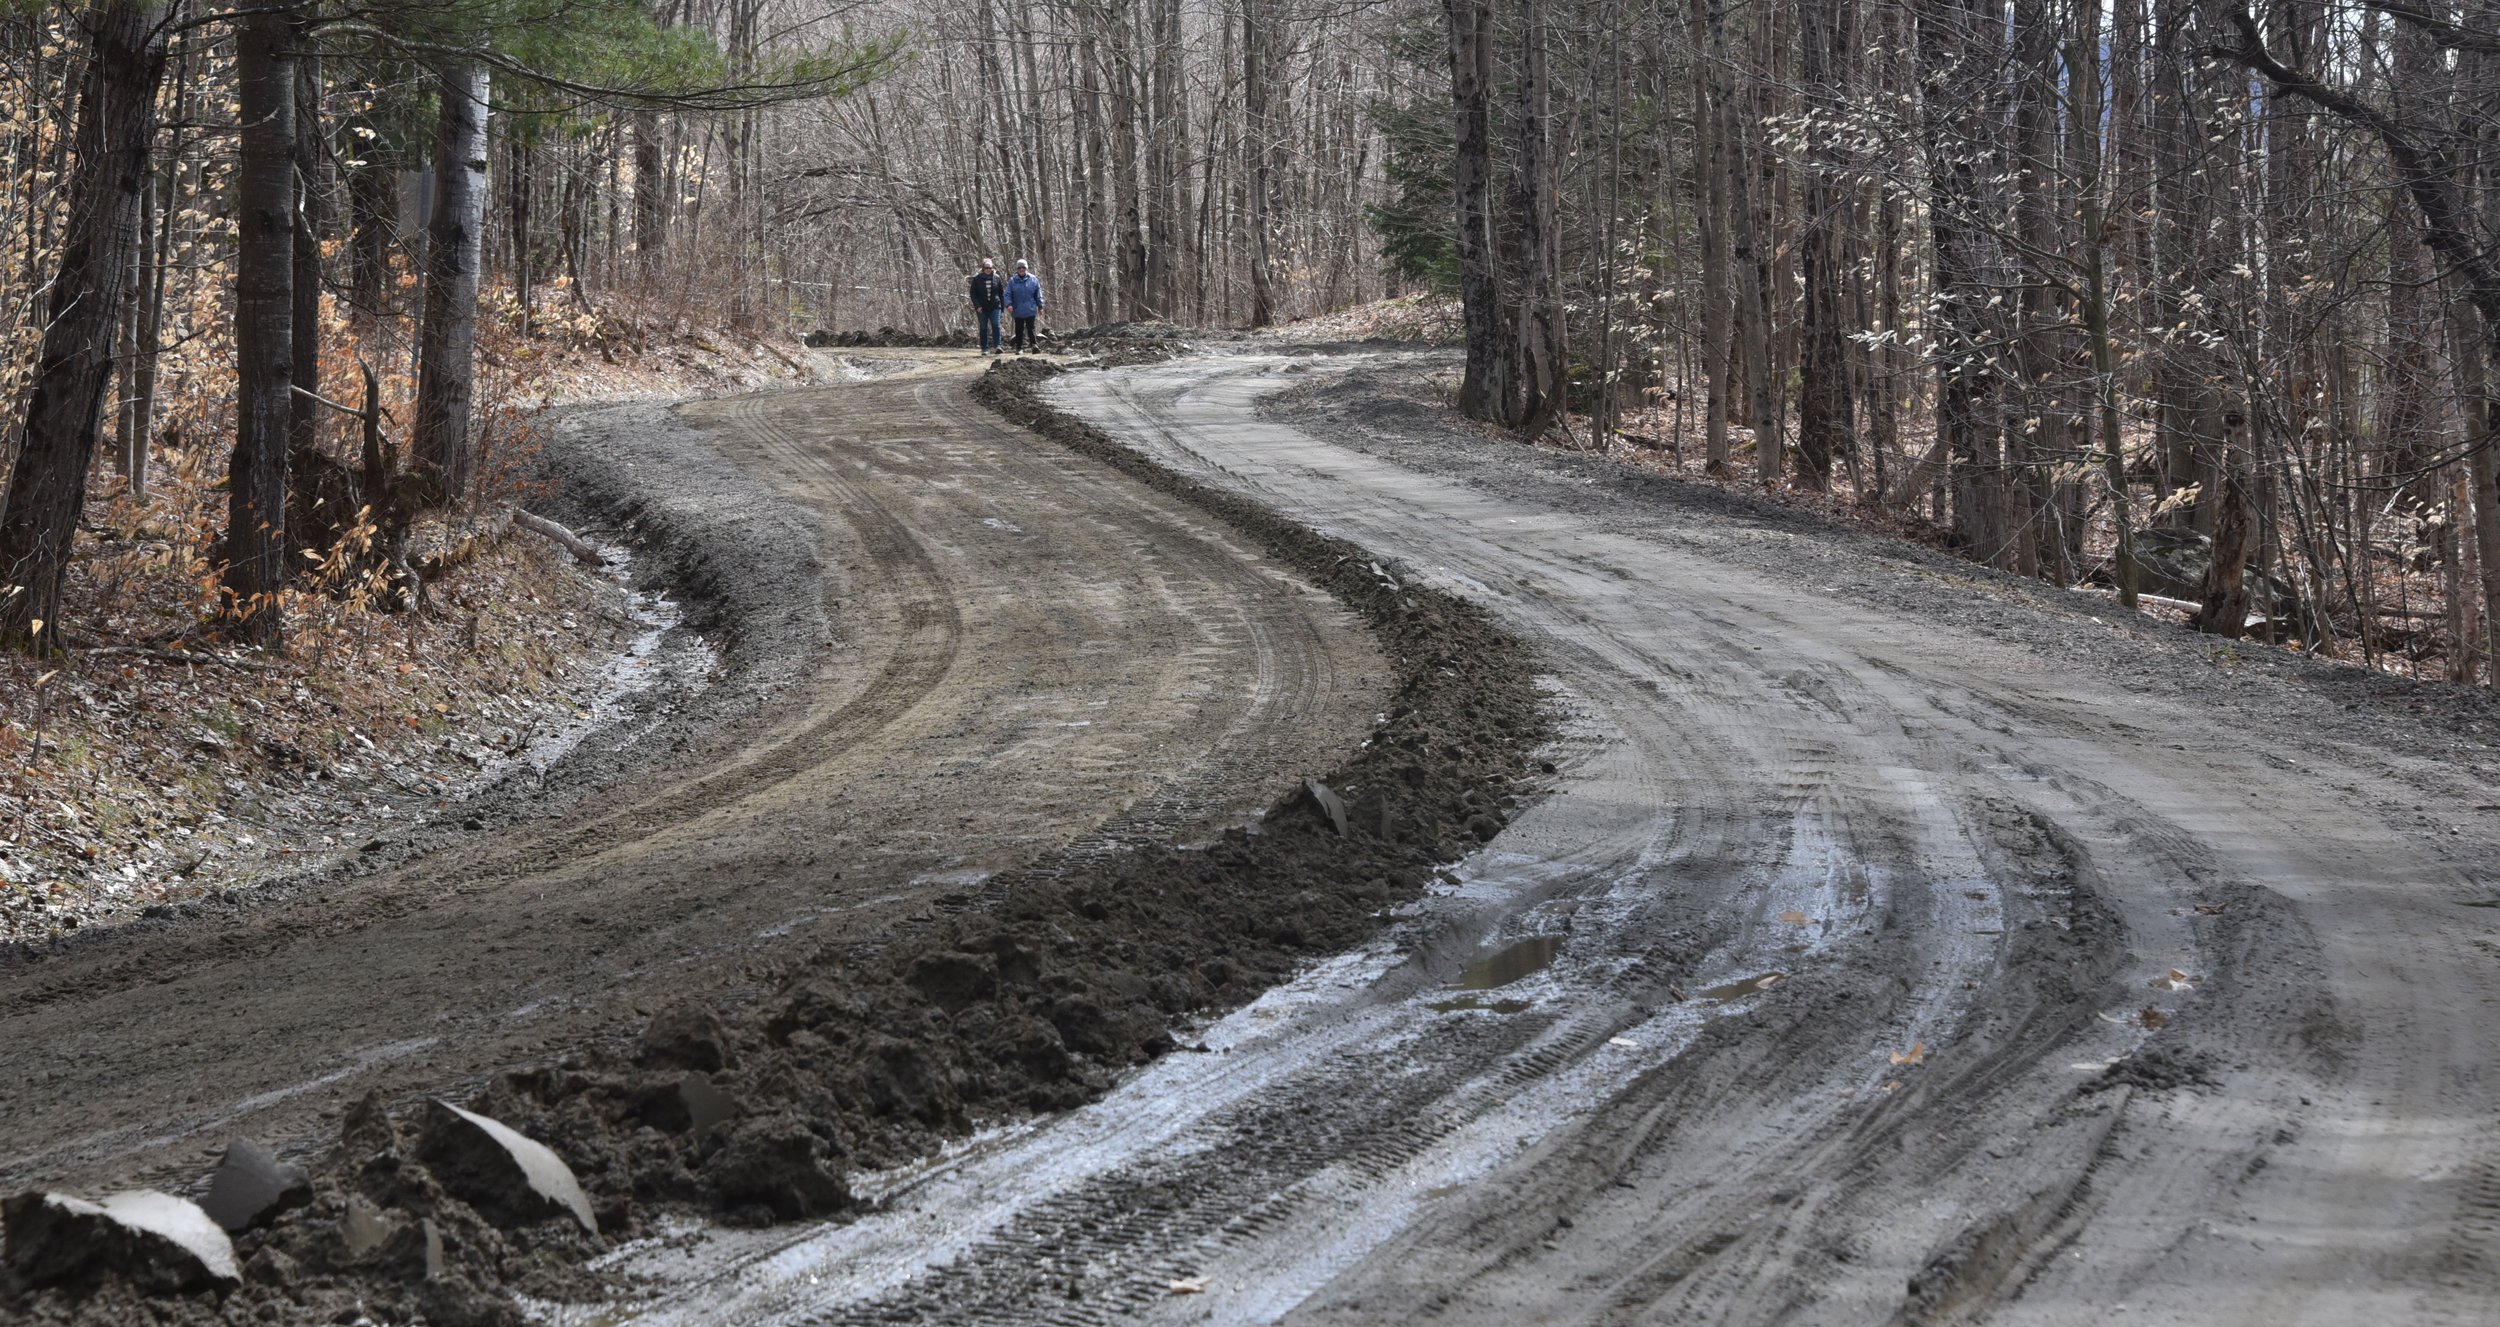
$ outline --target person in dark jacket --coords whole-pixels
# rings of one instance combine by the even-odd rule
[[[1041,285],[1031,272],[1028,261],[1020,260],[1015,264],[1015,275],[1008,280],[1006,287],[1007,308],[1014,319],[1014,343],[1017,353],[1039,353],[1036,323],[1045,303]]]
[[[969,299],[978,320],[981,354],[988,355],[1000,353],[1003,348],[1001,314],[1006,302],[1006,283],[997,275],[994,259],[982,258],[979,271],[969,279]]]

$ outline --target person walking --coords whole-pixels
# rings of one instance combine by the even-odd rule
[[[1009,312],[1014,318],[1014,342],[1017,353],[1039,353],[1036,324],[1045,302],[1040,282],[1031,272],[1029,261],[1019,259],[1015,264],[1015,273],[1006,284],[1005,296]]]
[[[980,270],[970,278],[968,298],[978,318],[980,353],[991,356],[1003,350],[1001,314],[1006,302],[1006,283],[998,276],[994,260],[986,257],[980,261]]]

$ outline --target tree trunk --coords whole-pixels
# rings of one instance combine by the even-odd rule
[[[1454,182],[1462,303],[1466,336],[1466,366],[1459,397],[1460,410],[1469,418],[1500,420],[1509,389],[1510,335],[1496,268],[1498,250],[1493,221],[1490,105],[1492,66],[1490,0],[1443,0],[1449,26],[1456,139]]]
[[[477,303],[486,196],[488,72],[483,65],[449,61],[440,69],[441,105],[435,148],[435,198],[427,232],[427,267],[420,351],[419,387],[412,457],[434,503],[456,502],[471,479],[470,419],[474,385]]]
[[[226,611],[246,640],[271,649],[283,645],[283,611],[277,597],[287,582],[285,517],[289,434],[295,405],[292,399],[296,186],[296,81],[292,17],[284,11],[252,14],[241,21],[237,37],[236,78],[242,126],[237,192],[240,232],[236,263],[235,339],[237,368],[236,438],[230,462],[229,520],[224,544]]]
[[[1989,291],[1981,258],[1980,203],[1976,154],[1981,141],[1967,107],[1970,41],[1989,21],[1985,0],[1921,0],[1916,7],[1919,72],[1923,86],[1922,132],[1928,164],[1935,356],[1940,380],[1935,424],[1953,495],[1951,521],[1956,543],[1991,562],[2001,553],[2001,522],[1995,501],[1997,441],[1989,432],[1993,372],[1986,353]]]
[[[1799,6],[1801,82],[1807,99],[1808,182],[1802,226],[1803,317],[1798,444],[1799,479],[1813,491],[1829,491],[1834,457],[1855,454],[1854,400],[1850,376],[1848,284],[1855,278],[1843,258],[1842,203],[1847,187],[1835,135],[1845,131],[1840,121],[1846,64],[1854,42],[1854,0],[1807,0]]]
[[[57,638],[63,579],[83,505],[112,368],[117,322],[138,243],[136,202],[148,164],[154,100],[166,56],[159,21],[164,7],[153,0],[126,0],[87,10],[91,53],[80,88],[74,169],[68,182],[68,223],[61,264],[49,291],[41,349],[27,392],[21,447],[0,509],[0,641],[45,652]]]
[[[292,386],[298,390],[292,394],[289,442],[293,455],[318,451],[320,406],[312,396],[322,391],[320,363],[321,349],[322,244],[330,226],[332,170],[322,119],[323,76],[319,58],[305,53],[296,59],[295,158],[301,200],[293,229],[291,309]]]
[[[1241,0],[1243,106],[1248,172],[1246,208],[1250,289],[1250,328],[1268,327],[1276,318],[1272,249],[1273,200],[1270,45],[1272,40],[1260,8],[1263,0]]]
[[[2244,633],[2249,601],[2244,572],[2252,549],[2247,454],[2243,442],[2245,422],[2239,414],[2225,416],[2223,441],[2215,468],[2219,484],[2213,503],[2214,515],[2211,554],[2197,626],[2200,631],[2238,639]]]
[[[388,316],[394,307],[389,262],[397,201],[396,172],[385,166],[370,164],[355,169],[349,177],[348,189],[351,230],[348,252],[350,299],[355,317],[369,321]]]
[[[1550,81],[1547,70],[1545,0],[1520,0],[1522,57],[1515,119],[1519,150],[1515,215],[1518,230],[1519,314],[1516,326],[1517,404],[1513,420],[1525,440],[1536,441],[1561,418],[1568,405],[1568,362],[1564,333],[1558,253],[1559,226],[1555,173],[1550,141]]]
[[[634,153],[634,245],[636,261],[647,277],[655,274],[664,248],[668,189],[662,154],[662,132],[657,113],[639,110],[632,118]]]
[[[1708,75],[1694,77],[1696,200],[1701,278],[1701,356],[1706,385],[1703,411],[1706,473],[1723,479],[1732,476],[1728,392],[1734,339],[1728,286],[1727,147],[1721,127],[1729,94],[1725,83],[1725,0],[1695,0],[1699,18],[1701,48],[1707,52]]]

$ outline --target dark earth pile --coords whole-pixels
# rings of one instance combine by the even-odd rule
[[[780,960],[737,1005],[663,1009],[634,1042],[585,1048],[560,1063],[503,1073],[465,1104],[551,1146],[574,1170],[598,1213],[599,1237],[562,1214],[531,1219],[461,1173],[441,1135],[446,1111],[369,1099],[346,1119],[341,1145],[314,1170],[312,1200],[236,1241],[245,1281],[233,1290],[150,1300],[115,1282],[34,1287],[0,1269],[0,1304],[28,1322],[152,1323],[354,1320],[519,1323],[513,1294],[565,1299],[598,1293],[581,1258],[666,1208],[757,1224],[840,1214],[854,1205],[844,1174],[918,1157],[982,1119],[1074,1106],[1100,1095],[1128,1068],[1178,1050],[1174,1026],[1243,1004],[1314,956],[1344,949],[1373,935],[1385,908],[1419,896],[1436,869],[1498,833],[1530,790],[1534,751],[1551,733],[1530,650],[1474,606],[1417,585],[1363,551],[1164,469],[1039,400],[1036,388],[1060,369],[1038,361],[1007,361],[974,386],[975,397],[1010,419],[1224,519],[1365,618],[1395,669],[1387,717],[1342,768],[1288,792],[1255,828],[1228,830],[1211,845],[1150,847],[1106,858],[1046,859],[947,899],[938,911],[871,937]]]

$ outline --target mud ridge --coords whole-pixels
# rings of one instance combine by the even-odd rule
[[[458,1101],[547,1143],[572,1166],[599,1213],[597,1238],[565,1219],[499,1227],[450,1190],[457,1177],[432,1173],[425,1112],[370,1096],[348,1115],[339,1146],[314,1169],[312,1202],[235,1241],[245,1280],[234,1290],[153,1300],[114,1284],[30,1292],[0,1269],[0,1303],[32,1322],[194,1323],[317,1319],[349,1308],[386,1320],[507,1324],[524,1320],[513,1296],[576,1301],[608,1290],[582,1263],[610,1240],[645,1232],[664,1209],[746,1225],[835,1216],[857,1207],[846,1175],[919,1157],[986,1120],[1074,1106],[1102,1094],[1130,1067],[1185,1048],[1173,1033],[1194,1019],[1242,1005],[1310,960],[1373,935],[1388,908],[1421,895],[1436,869],[1496,834],[1535,788],[1535,753],[1552,732],[1531,649],[1472,604],[1411,583],[1400,567],[1165,469],[1039,401],[1037,386],[1062,370],[1040,361],[1005,361],[974,387],[975,398],[1007,418],[1227,522],[1363,617],[1394,667],[1388,713],[1342,767],[1291,788],[1254,826],[1227,831],[1215,842],[1046,859],[943,899],[937,909],[874,936],[759,969],[741,999],[663,1009],[639,1036],[578,1049],[558,1062],[505,1072]],[[675,565],[695,606],[735,610],[699,562]],[[674,546],[662,514],[644,510],[641,533]],[[818,624],[790,622],[765,635],[811,634]]]

